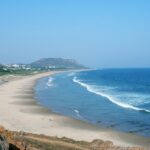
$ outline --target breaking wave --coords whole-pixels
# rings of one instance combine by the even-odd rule
[[[70,72],[72,73],[68,73],[67,77],[68,75],[70,77],[75,75],[76,73],[75,72]]]
[[[79,110],[75,109],[74,112],[76,113],[77,117],[81,117],[80,116]]]
[[[123,108],[130,109],[138,111],[150,113],[150,110],[137,107],[130,104],[124,103],[125,102],[120,102],[119,99],[115,98],[112,96],[105,93],[103,93],[99,91],[98,92],[98,88],[97,90],[93,85],[91,85],[84,83],[77,79],[77,77],[74,77],[73,80],[73,82],[77,83],[88,90],[88,91],[97,95],[99,95],[106,98],[111,102]]]
[[[54,79],[55,78],[49,77],[48,80],[48,82],[46,83],[48,87],[54,86],[53,85],[53,83],[52,83]]]

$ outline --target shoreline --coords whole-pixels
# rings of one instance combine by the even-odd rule
[[[150,147],[150,139],[129,133],[124,133],[110,129],[105,128],[97,126],[91,124],[58,114],[51,111],[38,104],[34,96],[34,87],[37,81],[42,78],[61,72],[59,71],[53,71],[49,72],[33,75],[26,76],[15,80],[10,81],[4,84],[0,85],[0,93],[1,97],[0,114],[1,116],[0,121],[0,125],[3,125],[6,129],[17,131],[21,131],[38,134],[42,134],[50,136],[64,137],[71,138],[77,140],[91,141],[95,139],[100,139],[105,141],[107,140],[112,141],[115,145],[128,147],[129,146],[135,146]]]

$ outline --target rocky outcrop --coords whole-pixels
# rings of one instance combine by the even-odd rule
[[[6,139],[3,133],[4,133],[5,129],[4,131],[4,127],[0,126],[0,150],[9,150],[9,144]]]
[[[107,150],[109,148],[115,148],[114,144],[110,141],[97,140],[93,140],[90,144],[91,149],[97,150],[97,149],[101,148],[101,150]]]
[[[47,136],[43,135],[39,135],[30,133],[20,132],[16,132],[5,130],[4,127],[0,126],[0,150],[149,150],[147,149],[140,148],[136,147],[132,147],[126,148],[128,147],[122,147],[116,146],[110,141],[105,141],[97,139],[98,140],[93,140],[92,142],[78,141],[73,140],[65,137],[61,138]]]
[[[0,150],[26,150],[25,147],[22,142],[15,140],[15,134],[16,136],[15,132],[10,131],[6,130],[5,129],[3,126],[0,126]]]
[[[0,135],[0,150],[9,150],[9,144],[6,139],[6,138]]]

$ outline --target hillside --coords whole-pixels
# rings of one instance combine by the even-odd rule
[[[22,75],[26,75],[31,74],[38,71],[38,72],[41,71],[54,70],[71,69],[84,69],[88,68],[80,64],[74,60],[70,59],[56,58],[44,58],[39,60],[38,60],[29,64],[0,64],[0,76],[2,75],[15,74]]]
[[[30,67],[35,68],[50,69],[82,69],[86,68],[86,67],[80,64],[74,60],[70,59],[56,58],[44,58],[42,59],[41,59],[30,64]]]

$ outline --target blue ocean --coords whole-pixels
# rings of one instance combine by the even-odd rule
[[[47,108],[52,111],[68,116],[91,123],[96,125],[114,129],[116,130],[138,134],[146,137],[150,137],[150,69],[101,69],[97,70],[92,70],[76,72],[68,72],[56,74],[50,77],[43,78],[38,81],[35,87],[35,96],[39,103]]]

